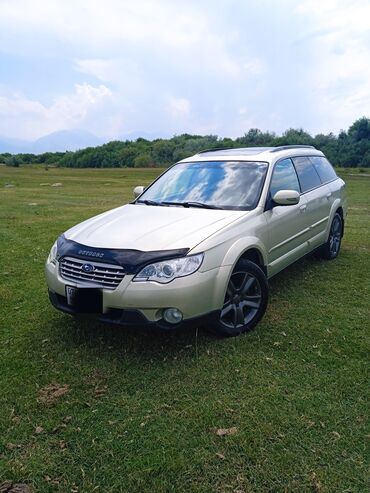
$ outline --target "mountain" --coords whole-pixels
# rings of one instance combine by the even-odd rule
[[[45,152],[55,152],[74,151],[79,149],[83,149],[87,147],[93,147],[101,145],[108,141],[108,139],[104,140],[85,130],[79,129],[65,130],[56,131],[32,141],[2,137],[0,135],[0,153],[4,153],[8,152],[12,154],[25,153],[41,154]],[[136,131],[127,134],[116,140],[127,140],[134,141],[139,138],[143,138],[150,141],[160,138],[169,138],[169,136],[159,132],[154,132]]]
[[[105,142],[88,131],[75,129],[76,130],[63,130],[54,132],[38,139],[32,143],[32,150],[28,151],[37,154],[45,152],[55,152],[74,151],[80,149],[100,145]]]
[[[18,139],[8,138],[4,137],[0,137],[0,153],[4,153],[8,152],[14,154],[14,153],[27,152],[26,150],[28,146],[32,144],[32,143],[24,140]]]
[[[34,141],[29,141],[0,137],[0,153],[9,152],[13,154],[20,153],[29,153],[40,154],[46,152],[56,152],[73,151],[79,149],[101,145],[104,141],[88,131],[77,129],[73,130],[64,130],[53,132]]]

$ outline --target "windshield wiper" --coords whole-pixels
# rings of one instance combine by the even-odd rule
[[[162,202],[158,202],[151,200],[137,200],[137,201],[133,203],[142,203],[146,205],[158,206],[162,206],[163,203]]]
[[[212,205],[194,201],[176,202],[168,201],[164,201],[160,204],[167,205],[176,205],[185,207],[189,208],[190,207],[194,207],[210,209],[219,209],[219,207]]]

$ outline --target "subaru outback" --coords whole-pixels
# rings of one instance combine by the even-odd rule
[[[262,318],[268,304],[268,279],[314,249],[325,259],[336,259],[340,249],[346,215],[345,185],[322,152],[310,146],[282,146],[207,150],[178,162],[163,173],[148,187],[135,187],[133,202],[103,213],[71,228],[59,237],[52,247],[46,263],[46,276],[51,303],[58,309],[71,314],[92,312],[102,321],[130,326],[155,326],[168,329],[183,326],[208,326],[224,336],[234,336],[252,329]]]

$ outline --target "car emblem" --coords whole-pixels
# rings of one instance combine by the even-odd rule
[[[94,271],[95,269],[95,268],[92,264],[86,263],[82,265],[82,270],[86,273],[90,273]]]

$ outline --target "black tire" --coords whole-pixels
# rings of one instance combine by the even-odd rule
[[[268,302],[268,284],[266,276],[260,267],[254,263],[248,260],[241,259],[235,267],[231,276],[226,290],[223,308],[222,308],[219,319],[214,325],[214,332],[219,335],[226,337],[231,337],[239,335],[253,329],[263,316],[266,310]]]
[[[332,221],[331,225],[328,239],[326,243],[319,248],[318,253],[321,258],[328,260],[333,260],[339,255],[343,233],[343,220],[340,214],[336,213]]]

